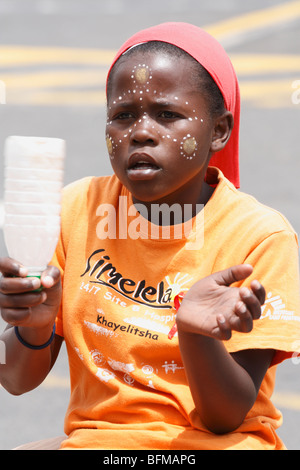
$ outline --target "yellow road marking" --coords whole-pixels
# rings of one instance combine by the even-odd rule
[[[39,71],[35,73],[24,73],[20,74],[3,72],[1,75],[1,81],[11,88],[19,88],[17,87],[28,88],[53,86],[80,85],[105,85],[107,70],[103,69],[94,70],[87,68],[83,70],[73,68],[63,70]],[[291,73],[300,72],[300,55],[293,55],[241,54],[232,54],[231,57],[235,70],[240,77],[244,75],[250,75],[276,73],[281,71],[284,73]]]
[[[295,73],[299,72],[299,78],[300,76],[300,55],[274,54],[232,54],[230,57],[236,72],[239,77],[246,75],[258,75],[276,73],[274,74],[283,73],[285,74],[290,73]]]
[[[274,108],[290,107],[295,106],[292,101],[292,95],[293,91],[292,86],[292,81],[287,79],[283,80],[261,81],[250,81],[240,82],[241,99],[245,102],[249,102],[257,107]]]
[[[1,80],[5,82],[6,86],[10,89],[18,89],[54,87],[77,86],[85,86],[104,85],[107,75],[105,71],[97,70],[91,70],[87,69],[83,70],[74,69],[70,70],[62,70],[40,71],[36,73],[10,74],[1,74]]]
[[[221,41],[227,37],[235,36],[248,33],[255,30],[281,24],[288,21],[294,20],[300,17],[300,1],[291,1],[293,2],[285,3],[264,9],[251,12],[219,22],[215,24],[205,26],[204,29],[219,40]]]
[[[0,46],[0,67],[6,67],[35,65],[56,64],[75,64],[98,65],[106,66],[112,62],[116,52],[114,51],[102,49],[90,49],[68,48],[33,47],[29,46]]]
[[[8,69],[18,67],[17,73],[0,72],[1,83],[6,85],[7,98],[6,103],[11,104],[44,105],[71,105],[104,106],[106,101],[104,92],[106,75],[110,64],[116,52],[111,50],[18,46],[0,46],[0,67]],[[292,106],[292,83],[300,77],[300,55],[232,54],[231,58],[240,81],[242,100],[261,107],[287,107]],[[252,12],[211,25],[204,28],[220,40],[225,34],[235,35],[300,17],[300,1],[293,1],[284,4]],[[69,66],[73,65],[72,69],[66,68],[58,70],[40,70],[36,73],[22,73],[22,68],[35,65],[51,67],[52,65]],[[288,74],[289,79],[255,80],[249,80],[245,81],[244,77],[256,77],[273,73],[277,76],[281,73]]]
[[[13,104],[28,105],[41,106],[45,105],[52,106],[63,106],[67,105],[76,106],[104,106],[106,103],[106,98],[105,91],[92,91],[88,90],[80,91],[39,91],[32,90],[31,92],[19,90],[18,93],[7,94],[7,103]]]
[[[274,393],[272,397],[272,401],[277,408],[282,409],[280,408],[290,409],[296,411],[300,411],[300,394],[293,393],[287,392],[281,392],[279,391]]]
[[[111,63],[116,52],[112,50],[94,49],[66,48],[40,47],[22,46],[0,46],[0,65],[3,67],[8,67],[24,65],[59,63],[68,64],[72,63],[85,64],[107,65]],[[215,24],[204,26],[205,29],[219,40],[225,35],[230,34],[230,36],[249,32],[256,29],[278,24],[288,21],[297,19],[300,15],[300,1],[293,1],[284,4],[248,13],[219,22]]]
[[[50,374],[41,385],[42,387],[47,388],[52,388],[69,389],[70,387],[70,382],[69,378],[57,376],[52,374]]]

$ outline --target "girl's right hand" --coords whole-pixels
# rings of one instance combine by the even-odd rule
[[[19,326],[33,328],[42,328],[53,325],[60,305],[62,292],[60,271],[55,266],[49,266],[42,274],[41,279],[31,277],[27,277],[27,269],[13,259],[7,257],[5,258],[0,258],[0,304],[1,314],[4,321],[13,326]],[[42,291],[35,291],[41,287]]]

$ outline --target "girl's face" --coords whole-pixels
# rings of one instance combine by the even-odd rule
[[[201,203],[201,195],[205,173],[212,151],[212,143],[215,132],[215,123],[210,115],[206,101],[193,80],[193,65],[189,58],[172,58],[165,54],[141,53],[137,52],[116,65],[113,74],[108,103],[106,135],[107,146],[114,172],[127,189],[132,193],[134,202],[155,203]]]

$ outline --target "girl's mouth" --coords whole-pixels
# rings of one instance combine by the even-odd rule
[[[150,156],[146,154],[142,153],[135,153],[130,156],[128,163],[127,172],[129,179],[134,180],[145,180],[152,179],[161,169],[156,163],[154,159]]]

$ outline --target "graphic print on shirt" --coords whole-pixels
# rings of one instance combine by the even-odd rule
[[[296,315],[294,311],[290,311],[286,309],[286,306],[282,299],[280,295],[273,294],[272,292],[269,292],[266,297],[265,303],[262,307],[261,319],[267,318],[271,320],[277,320],[296,321],[300,322],[300,317]]]
[[[85,271],[81,274],[81,278],[88,279],[92,286],[97,284],[97,287],[104,286],[108,287],[113,291],[108,297],[112,298],[113,292],[123,297],[123,305],[126,306],[126,299],[135,303],[153,308],[166,309],[172,309],[172,304],[170,303],[179,290],[188,290],[182,287],[193,279],[191,278],[187,279],[187,273],[180,278],[180,273],[177,274],[172,284],[167,275],[165,280],[160,282],[155,286],[147,285],[146,280],[133,280],[122,275],[111,261],[110,256],[106,253],[104,249],[97,249],[87,258]],[[121,300],[118,302],[121,304]]]
[[[94,349],[89,352],[88,361],[94,368],[95,376],[102,382],[108,383],[110,381],[114,379],[123,381],[127,385],[134,386],[136,381],[132,374],[132,373],[136,371],[136,367],[134,363],[125,363],[114,359],[110,357],[106,358],[104,354],[98,349]],[[148,387],[154,389],[156,388],[154,384],[156,375],[165,376],[169,374],[174,375],[177,371],[185,369],[174,360],[170,361],[161,361],[159,368],[153,366],[148,363],[147,364],[141,363],[138,368],[139,382]],[[81,361],[84,361],[84,355],[80,352],[78,348],[74,348]]]
[[[173,307],[173,299],[179,292],[188,290],[193,279],[189,274],[177,272],[172,279],[170,275],[164,277],[156,286],[147,284],[145,280],[132,279],[121,273],[111,259],[108,253],[103,249],[97,249],[87,258],[85,268],[79,278],[83,278],[79,289],[96,296],[100,300],[110,301],[114,305],[103,311],[102,307],[96,309],[97,313],[95,321],[84,320],[86,326],[98,336],[117,337],[119,333],[124,333],[147,339],[157,341],[160,335],[168,335],[170,328],[170,323],[175,324],[175,311]],[[116,304],[119,308],[119,313],[125,310],[121,321],[111,316]],[[107,305],[106,301],[101,304]]]
[[[116,265],[107,252],[103,249],[97,249],[87,258],[85,266],[80,277],[79,289],[82,295],[92,296],[95,307],[94,320],[90,310],[83,322],[83,327],[89,331],[95,339],[94,346],[90,346],[89,361],[96,376],[101,382],[106,383],[116,380],[120,380],[129,386],[135,386],[137,378],[140,384],[155,389],[157,376],[165,377],[174,375],[183,370],[182,364],[178,363],[178,359],[162,357],[161,363],[158,367],[148,363],[135,364],[122,357],[122,346],[119,350],[121,357],[110,357],[108,352],[104,353],[106,341],[118,341],[121,345],[123,341],[146,341],[155,342],[166,339],[171,327],[174,323],[176,312],[173,306],[174,297],[180,292],[188,290],[193,279],[189,274],[179,272],[166,276],[155,285],[151,285],[144,280],[134,279],[119,271]],[[82,358],[81,352],[77,350],[77,355]]]

